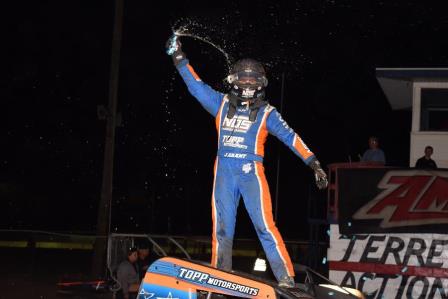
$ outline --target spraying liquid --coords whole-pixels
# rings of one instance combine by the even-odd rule
[[[186,32],[188,29],[182,27],[174,31],[174,35],[178,37],[191,37],[191,38],[199,40],[208,44],[212,46],[223,54],[226,59],[227,64],[228,72],[230,72],[231,60],[230,56],[220,47],[215,44],[209,40],[205,38]]]

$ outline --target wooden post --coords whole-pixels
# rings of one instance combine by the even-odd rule
[[[92,276],[96,278],[106,276],[106,259],[107,239],[110,229],[111,206],[112,202],[114,153],[115,139],[116,117],[118,89],[120,56],[122,34],[123,14],[123,0],[115,0],[115,12],[111,59],[109,89],[109,98],[106,125],[105,147],[101,196],[98,208],[97,231],[97,238],[95,239],[92,269]]]

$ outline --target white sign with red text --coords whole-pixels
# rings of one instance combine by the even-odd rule
[[[396,233],[344,236],[339,233],[339,226],[335,224],[330,226],[330,247],[328,251],[328,258],[330,273],[330,279],[339,284],[359,289],[369,298],[400,299],[416,298],[423,299],[448,299],[448,234],[404,234]]]

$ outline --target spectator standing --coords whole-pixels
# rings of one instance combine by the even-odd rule
[[[149,266],[152,262],[154,260],[151,253],[149,243],[145,241],[141,241],[138,245],[138,259],[136,263],[136,267],[141,281],[144,277],[146,273]]]
[[[126,260],[122,261],[119,265],[117,269],[117,279],[120,284],[121,288],[117,294],[117,299],[132,299],[137,297],[137,295],[140,283],[139,275],[136,267],[136,263],[138,259],[138,249],[135,247],[131,247],[128,251]]]
[[[431,146],[426,146],[424,151],[425,155],[417,160],[415,167],[415,168],[424,169],[437,169],[437,166],[435,162],[431,157],[433,153],[433,147]]]
[[[385,155],[383,151],[379,146],[379,141],[377,137],[373,136],[371,136],[368,141],[369,145],[369,149],[366,150],[361,158],[362,163],[363,162],[372,162],[377,163],[381,165],[385,165],[386,162]]]

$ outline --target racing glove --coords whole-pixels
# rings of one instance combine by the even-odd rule
[[[327,176],[325,172],[321,167],[319,161],[315,158],[313,158],[309,164],[310,168],[314,171],[315,178],[317,187],[320,189],[324,189],[327,188],[328,184],[328,181]]]
[[[177,36],[173,34],[168,40],[166,44],[166,53],[171,56],[175,65],[179,64],[182,60],[186,59],[186,57],[185,53],[183,53],[181,46],[178,36]]]

